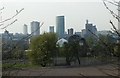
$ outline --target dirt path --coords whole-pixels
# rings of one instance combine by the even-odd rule
[[[95,66],[81,67],[47,67],[43,68],[29,69],[25,69],[17,71],[15,71],[15,70],[11,72],[12,76],[117,76],[118,74],[118,70],[115,68],[118,68],[112,65],[103,65],[101,66]]]

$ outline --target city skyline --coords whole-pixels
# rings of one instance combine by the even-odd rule
[[[19,20],[12,25],[6,28],[10,32],[17,33],[15,32],[22,33],[23,33],[23,28],[24,24],[28,25],[28,33],[30,33],[30,22],[35,21],[44,22],[44,25],[41,27],[40,32],[41,33],[45,32],[44,31],[48,32],[49,30],[49,26],[52,25],[56,28],[56,20],[55,22],[56,16],[61,16],[61,15],[65,16],[66,20],[65,21],[65,31],[67,31],[67,29],[72,28],[76,31],[80,32],[81,30],[85,28],[85,23],[86,19],[87,19],[93,23],[94,24],[95,24],[98,30],[111,30],[112,26],[110,25],[109,20],[113,20],[113,23],[114,21],[117,29],[117,22],[108,11],[104,6],[102,2],[38,2],[40,3],[32,2],[34,3],[28,2],[24,2],[26,3],[20,2],[18,5],[18,2],[6,2],[4,3],[3,1],[3,5],[5,8],[2,14],[2,18],[4,19],[11,16],[11,15],[15,14],[16,9],[18,10],[22,8],[24,8],[24,11],[19,14],[16,18]],[[2,32],[5,30],[0,29],[0,32]],[[11,14],[8,13],[11,12]],[[6,4],[8,3],[8,5]],[[12,5],[13,4],[15,5]]]

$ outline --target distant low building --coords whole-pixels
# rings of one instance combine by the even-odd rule
[[[104,35],[109,35],[107,34],[112,35],[112,32],[109,30],[104,30],[100,31],[97,31],[98,36],[99,34]]]
[[[72,28],[68,29],[68,35],[73,35],[74,30],[75,29]]]
[[[75,35],[77,35],[81,36],[81,32],[75,32]]]
[[[86,33],[86,29],[83,29],[81,33],[81,37],[84,38]]]
[[[96,26],[91,23],[88,22],[88,20],[86,20],[85,29],[86,27],[85,31],[86,30],[85,34],[85,38],[90,37],[96,37],[93,35],[97,35],[97,30]]]
[[[103,31],[98,31],[97,34],[99,38],[101,35],[107,37],[107,38],[110,42],[115,43],[119,37],[118,36],[117,34],[112,32],[108,30],[101,30]]]
[[[6,30],[5,32],[1,34],[2,42],[4,46],[5,44],[7,50],[9,48],[7,46],[12,47],[16,46],[14,47],[18,46],[21,46],[23,50],[28,48],[28,40],[27,35],[16,33],[17,34],[9,33],[10,32]]]

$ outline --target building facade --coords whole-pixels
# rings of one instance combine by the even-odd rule
[[[56,32],[58,36],[58,38],[63,38],[64,37],[65,27],[65,23],[64,16],[57,16],[56,19]]]
[[[86,29],[82,29],[81,36],[83,38],[84,38],[86,33]]]
[[[68,29],[68,35],[73,35],[73,28],[69,28],[71,29]]]
[[[86,27],[85,31],[86,29],[85,36],[86,37],[94,37],[94,35],[97,35],[97,30],[96,26],[91,23],[88,22],[88,20],[86,20],[85,29]]]
[[[39,27],[40,23],[41,22],[34,21],[32,22],[31,23],[31,34],[34,36],[40,35],[40,25]]]
[[[50,26],[49,28],[49,32],[54,33],[54,26]]]

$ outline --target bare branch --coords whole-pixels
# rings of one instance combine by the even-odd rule
[[[18,14],[24,10],[24,8],[22,8],[22,9],[18,11],[19,10],[16,10],[16,14],[12,17],[11,18],[11,19],[18,15]]]
[[[22,9],[15,13],[17,14],[14,15],[10,18],[4,20],[0,22],[1,23],[3,23],[12,19],[22,12],[24,9],[23,7]]]
[[[120,2],[114,1],[116,0],[112,0],[113,2],[118,4]]]
[[[0,29],[4,29],[13,24],[18,20],[16,18],[14,21],[2,28]]]
[[[0,11],[4,10],[4,8],[3,6],[0,10]]]
[[[110,19],[110,23],[113,27],[115,34],[116,32],[119,37],[120,37],[120,33],[119,33],[111,20]]]
[[[110,45],[109,45],[101,39],[95,34],[90,30],[88,29],[89,32],[94,36],[99,39],[100,42],[108,49],[110,53],[112,53],[111,50]]]
[[[119,23],[120,21],[120,15],[119,17],[116,13],[109,9],[109,8],[105,2],[104,0],[103,1],[103,3],[106,8],[111,14],[112,16],[118,20]]]
[[[112,28],[110,29],[115,32],[117,32]]]
[[[91,34],[97,38],[106,46],[108,46],[106,43],[95,34],[90,30],[88,28],[88,30]]]
[[[110,22],[115,30],[117,31],[117,30],[112,21],[110,19]]]
[[[117,4],[119,3],[113,0],[113,2],[106,0],[102,0],[105,1],[118,7],[119,5]]]
[[[5,24],[0,24],[0,26],[3,26]]]

